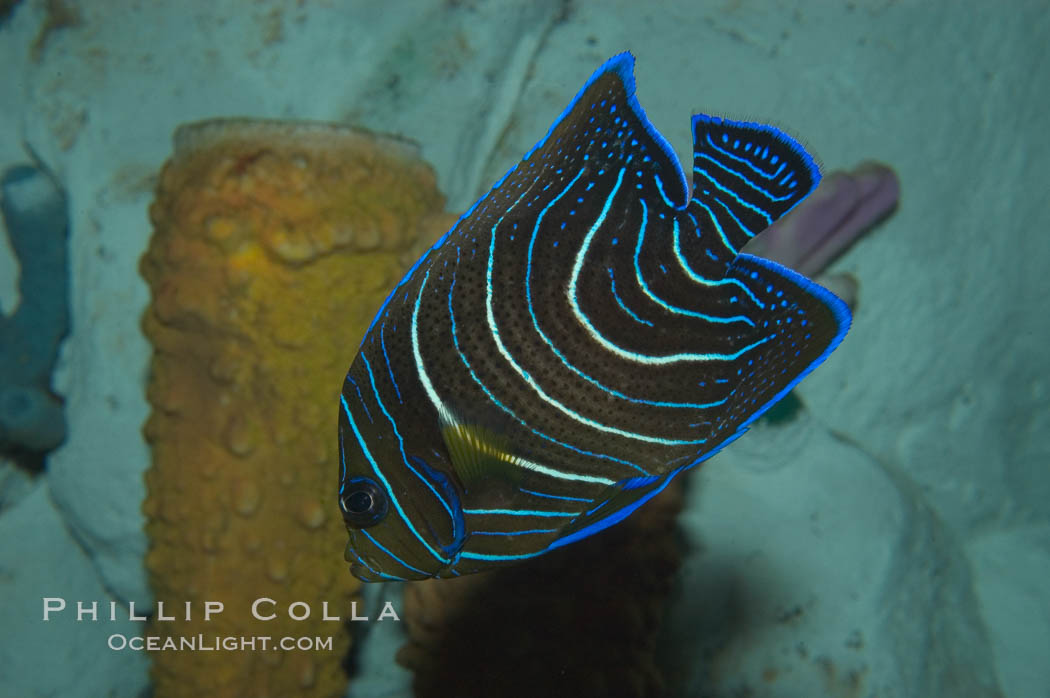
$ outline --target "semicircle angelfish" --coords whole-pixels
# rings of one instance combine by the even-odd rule
[[[345,553],[354,574],[365,581],[457,576],[536,557],[616,524],[664,489],[674,476],[708,458],[744,433],[749,425],[827,357],[849,329],[850,312],[840,299],[806,278],[774,262],[739,252],[743,245],[804,199],[820,181],[817,166],[800,144],[774,127],[696,114],[692,120],[694,147],[692,191],[670,146],[650,123],[635,96],[632,55],[624,53],[611,58],[591,77],[544,137],[409,270],[376,314],[345,379],[339,409],[340,480],[339,503],[351,537]]]

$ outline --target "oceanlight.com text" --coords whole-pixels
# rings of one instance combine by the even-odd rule
[[[222,636],[201,634],[182,636],[129,636],[117,633],[109,636],[107,643],[110,649],[116,651],[251,651],[262,650],[307,651],[333,651],[333,637],[284,636],[277,638],[270,636]]]

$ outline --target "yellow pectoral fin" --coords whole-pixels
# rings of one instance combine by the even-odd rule
[[[442,425],[442,435],[452,461],[452,465],[465,488],[485,480],[496,479],[515,484],[521,481],[522,469],[519,458],[509,451],[509,440],[503,435],[484,426],[445,419]]]

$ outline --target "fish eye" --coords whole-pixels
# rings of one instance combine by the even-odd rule
[[[388,499],[378,483],[368,477],[359,477],[348,480],[340,496],[339,503],[346,525],[351,528],[362,529],[375,525],[386,516],[388,509]]]

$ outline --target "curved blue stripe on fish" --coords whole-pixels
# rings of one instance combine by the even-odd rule
[[[726,231],[718,217],[707,202],[694,197],[692,203],[703,210],[707,215],[707,219],[714,227],[719,239],[722,243],[724,250],[734,255],[737,253]],[[717,257],[712,258],[717,260]]]
[[[689,466],[683,466],[671,472],[666,476],[657,480],[660,484],[646,492],[642,497],[632,500],[630,504],[611,512],[608,516],[557,539],[548,546],[548,550],[552,550],[588,537],[621,521],[658,494],[663,491],[673,478],[676,475]]]
[[[575,516],[578,512],[551,511],[520,509],[479,509],[475,510],[463,510],[466,515],[500,515],[523,516],[550,517],[554,517]]]
[[[443,484],[447,482],[447,477],[441,474],[443,480],[434,477],[434,473],[441,473],[425,465],[425,461],[414,457],[405,459],[405,467],[430,491],[443,507],[448,515],[450,524],[453,528],[453,532],[457,530],[457,520],[461,515],[461,511],[454,512],[453,505],[449,503],[450,499],[458,504],[458,499],[452,499],[447,491],[443,493],[432,483],[431,479],[438,479],[439,485],[444,490]],[[417,469],[413,461],[426,468],[427,473],[431,475],[430,479]],[[446,555],[450,554],[444,546],[442,548]],[[453,537],[456,537],[454,532]]]
[[[385,327],[385,323],[380,325],[380,344],[390,379],[399,403],[403,404],[403,400],[395,378],[393,369],[390,363],[389,357],[387,353],[384,334]]]
[[[801,275],[771,260],[743,253],[737,260],[740,266],[751,265],[768,270],[780,277],[788,279],[821,300],[833,314],[836,322],[836,331],[819,356],[795,375],[771,397],[742,422],[738,429],[743,431],[753,422],[781,399],[807,375],[815,369],[843,340],[851,324],[852,318],[849,308],[844,301],[823,287]]]
[[[728,150],[721,147],[707,134],[706,139],[709,146],[712,150],[745,166],[754,172],[759,176],[767,180],[774,180],[784,170],[785,164],[781,163],[775,172],[766,172],[755,165],[752,158],[741,157],[734,154]],[[772,201],[786,201],[791,199],[796,196],[795,192],[778,195],[772,194],[756,185],[752,184],[755,189],[760,191]],[[705,155],[704,158],[716,163],[717,161],[709,155]]]
[[[642,199],[643,215],[642,224],[640,228],[633,258],[636,280],[639,286],[652,301],[671,313],[699,318],[705,321],[715,323],[725,323],[742,322],[753,327],[754,323],[749,317],[738,315],[720,317],[689,310],[671,305],[652,292],[641,269],[640,260],[645,239],[645,232],[648,222],[648,208]]]
[[[445,545],[439,544],[446,556],[451,556],[456,552],[463,539],[462,511],[459,507],[459,501],[454,492],[442,494],[414,468],[404,448],[404,441],[391,414],[386,408],[380,396],[370,364],[366,356],[362,355],[363,365],[368,376],[375,399],[381,410],[388,420],[398,443],[403,465],[407,470],[416,475],[438,500],[442,505],[448,514],[452,528],[452,541]],[[433,472],[422,459],[415,458],[424,468]],[[438,482],[443,484],[442,480]]]
[[[453,346],[470,377],[492,403],[522,426],[529,429],[531,433],[540,438],[584,456],[600,458],[626,466],[643,473],[645,472],[642,468],[631,462],[606,454],[591,452],[559,440],[532,427],[496,397],[491,391],[478,377],[466,356],[459,346],[459,341],[455,329],[455,321],[451,306],[451,289],[455,283],[454,278],[450,286],[449,299],[449,314],[451,321]]]
[[[694,172],[703,176],[720,190],[729,195],[731,199],[762,217],[767,226],[772,224],[773,220],[769,213],[749,203],[741,198],[737,195],[725,189],[705,170],[695,167]],[[712,197],[713,200],[718,203],[724,208],[726,213],[737,225],[742,230],[750,237],[765,229],[764,227],[756,229],[749,229],[723,199],[719,197]]]
[[[675,408],[689,408],[698,409],[716,406],[723,401],[715,401],[708,403],[696,403],[665,401],[655,401],[630,396],[603,384],[577,367],[567,359],[541,327],[534,308],[531,288],[532,264],[537,231],[548,209],[564,196],[579,179],[585,170],[581,170],[570,182],[568,186],[545,207],[539,213],[530,239],[526,256],[525,285],[525,293],[526,305],[534,328],[547,347],[561,362],[566,367],[585,380],[614,397],[636,403]],[[613,279],[612,293],[617,303],[634,319],[640,323],[652,326],[651,322],[641,319],[625,306],[615,290],[615,280]],[[609,273],[612,280],[612,272],[610,268]]]
[[[397,496],[392,490],[388,481],[375,461],[366,445],[346,402],[345,397],[341,395],[342,413],[354,434],[355,438],[372,469],[386,488],[388,496],[393,504],[401,520],[412,534],[434,558],[445,564],[449,561],[440,554],[426,541],[421,536],[406,515]]]
[[[383,572],[377,571],[370,565],[352,548],[348,547],[347,561],[350,562],[350,557],[352,557],[357,569],[354,573],[364,576],[370,576],[370,581],[378,581],[382,580],[391,581],[405,581],[405,578]]]
[[[587,502],[588,503],[593,501],[592,499],[586,498],[557,495],[525,489],[526,488],[519,488],[520,491],[527,494],[544,498],[559,499],[569,501]]]
[[[509,532],[493,531],[474,531],[471,535],[480,536],[514,536],[536,534],[543,534],[557,532],[559,529],[529,529],[525,530],[518,530]]]
[[[649,121],[634,95],[633,57],[620,53],[601,66],[539,141],[414,264],[386,298],[363,338],[343,385],[339,425],[339,504],[351,538],[346,555],[353,573],[366,581],[450,577],[526,561],[615,525],[659,493],[678,474],[705,461],[744,433],[750,424],[812,370],[840,343],[851,321],[844,303],[814,283],[773,263],[738,252],[746,242],[801,201],[820,181],[815,163],[798,143],[774,127],[701,115],[693,116],[693,189],[668,143]]]
[[[701,285],[715,287],[727,285],[732,285],[737,288],[762,310],[765,306],[749,288],[738,280],[725,278],[717,279],[709,279],[696,272],[685,257],[682,251],[680,228],[676,221],[673,229],[674,239],[674,253],[680,267],[692,281]],[[690,213],[688,217],[698,230],[699,226],[694,216]]]
[[[374,422],[366,403],[365,403],[363,395],[357,383],[348,375],[345,380],[345,382],[353,386],[357,394],[359,403],[362,407],[369,422]]]
[[[732,168],[708,154],[704,154],[699,157],[711,164],[721,168],[738,176],[742,183],[771,202],[787,201],[795,197],[794,192],[778,196],[748,179],[745,174]],[[731,192],[729,192],[734,199],[763,216],[767,221],[772,222],[772,217],[769,213],[757,206],[746,202],[743,198]],[[714,181],[708,174],[705,169],[694,167],[694,171],[699,171],[710,181]]]
[[[449,476],[439,470],[428,465],[422,458],[412,457],[408,459],[418,464],[425,472],[428,477],[437,482],[441,491],[440,495],[431,485],[430,488],[438,498],[449,513],[452,520],[452,539],[449,544],[442,546],[443,552],[451,557],[449,565],[455,563],[457,554],[464,544],[467,533],[463,511],[459,496]]]
[[[476,560],[486,562],[519,562],[540,556],[549,551],[546,549],[517,554],[490,554],[465,552],[461,555],[462,559]]]
[[[409,564],[393,553],[384,546],[365,530],[360,531],[368,540],[372,544],[385,553],[398,564],[415,573],[425,576],[427,573]]]
[[[673,203],[667,196],[664,190],[662,179],[657,175],[653,175],[654,181],[659,194],[665,205],[670,208],[679,209],[684,208],[684,206],[679,206]]]
[[[653,327],[653,323],[640,317],[632,310],[628,307],[617,292],[615,278],[612,268],[607,269],[609,275],[611,287],[611,292],[615,301],[624,312],[626,314],[636,322],[647,327]]]
[[[340,468],[340,479],[339,492],[340,498],[343,494],[347,483],[346,454],[346,450],[344,444],[344,438],[343,433],[340,429],[339,436]]]

